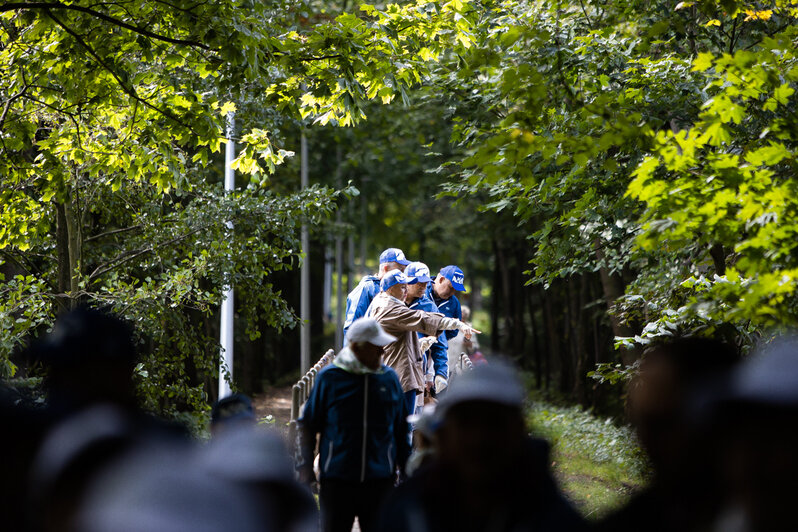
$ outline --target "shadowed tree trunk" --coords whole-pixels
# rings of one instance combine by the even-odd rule
[[[59,294],[63,294],[61,298],[61,310],[68,310],[75,307],[78,301],[77,296],[79,285],[82,240],[80,229],[79,217],[71,198],[62,203],[56,203],[56,252],[58,264],[57,269],[57,278]]]
[[[599,243],[595,242],[595,247],[597,259],[603,265],[599,270],[603,293],[610,321],[614,336],[619,337],[625,337],[634,336],[635,332],[632,328],[612,313],[612,308],[616,300],[623,295],[625,291],[625,286],[622,277],[615,273],[611,273],[608,267],[606,266],[605,255]],[[625,348],[620,349],[621,360],[626,365],[630,365],[635,361],[638,356],[637,351]]]

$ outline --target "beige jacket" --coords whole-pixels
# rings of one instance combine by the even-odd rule
[[[443,318],[442,314],[425,312],[420,310],[412,310],[399,300],[384,292],[380,292],[373,300],[366,314],[377,320],[386,332],[397,337],[397,341],[385,346],[383,353],[383,362],[397,372],[404,392],[414,390],[422,392],[424,388],[423,362],[422,355],[419,345],[417,331],[427,335],[437,335]]]

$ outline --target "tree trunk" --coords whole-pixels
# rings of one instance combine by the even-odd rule
[[[574,332],[571,324],[574,319],[570,296],[571,288],[571,279],[566,279],[561,285],[559,296],[559,303],[558,307],[563,309],[562,327],[560,329],[560,334],[558,340],[562,342],[562,347],[559,358],[560,364],[560,382],[559,386],[560,392],[565,394],[573,392],[574,372],[574,361],[573,359],[575,348],[573,344],[574,336]]]
[[[575,368],[574,375],[574,393],[580,404],[587,405],[587,393],[585,385],[585,377],[588,363],[587,359],[589,355],[586,344],[586,329],[589,325],[584,318],[585,311],[587,284],[587,275],[582,273],[579,277],[579,284],[578,289],[572,286],[571,297],[572,304],[574,308],[572,326],[574,337],[574,364]]]
[[[63,203],[56,203],[56,238],[57,276],[60,310],[65,311],[75,307],[78,301],[77,294],[79,287],[81,256],[81,240],[79,217],[74,207],[72,199],[68,199]]]
[[[67,223],[64,204],[57,201],[56,206],[56,246],[57,268],[57,285],[59,294],[57,299],[60,312],[67,311],[70,306],[68,299],[67,293],[70,289],[70,276],[69,243]]]
[[[530,320],[532,340],[532,348],[533,352],[536,381],[536,387],[540,390],[542,387],[542,379],[543,373],[541,361],[541,348],[539,340],[538,325],[536,322],[536,310],[534,305],[533,296],[535,288],[531,286],[528,286],[525,291],[527,298],[526,298],[530,316]]]
[[[724,247],[720,244],[715,244],[710,248],[709,252],[713,261],[714,267],[717,275],[721,276],[725,275],[726,269],[725,256],[725,252]]]
[[[599,270],[603,293],[614,336],[619,337],[627,337],[634,336],[634,330],[612,313],[612,307],[617,299],[623,295],[625,291],[624,282],[620,275],[611,273],[608,267],[604,264]],[[630,365],[634,362],[638,355],[636,350],[621,348],[620,353],[622,362],[626,365]],[[605,262],[605,255],[600,245],[597,241],[594,245],[597,258],[600,264]]]
[[[73,300],[79,288],[81,253],[81,239],[79,219],[79,215],[74,205],[73,201],[67,201],[64,205],[64,212],[66,221],[68,244],[68,255],[70,280],[69,287]]]
[[[499,320],[502,309],[501,302],[501,294],[498,288],[501,283],[500,261],[498,254],[498,245],[494,239],[493,244],[494,259],[493,278],[493,283],[491,307],[491,351],[496,354],[500,352],[500,333]]]
[[[494,242],[494,247],[496,254],[501,285],[501,298],[499,302],[504,320],[504,332],[507,337],[501,344],[508,350],[512,350],[514,355],[518,354],[515,350],[516,346],[515,341],[516,330],[515,321],[515,311],[514,307],[515,301],[511,289],[511,283],[509,267],[505,251],[499,242]]]
[[[513,272],[512,285],[517,288],[511,292],[513,299],[514,323],[515,327],[513,335],[514,337],[514,349],[515,353],[525,357],[527,353],[526,345],[527,339],[527,331],[525,317],[526,311],[525,296],[526,288],[524,285],[524,272],[526,261],[521,247],[517,246],[514,254],[515,262],[512,272]]]

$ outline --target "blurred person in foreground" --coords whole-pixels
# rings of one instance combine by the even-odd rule
[[[51,332],[31,347],[31,355],[34,360],[42,363],[47,371],[43,383],[47,396],[48,412],[55,417],[66,417],[86,407],[98,404],[111,404],[130,412],[137,412],[133,374],[138,357],[134,346],[133,329],[130,323],[102,310],[86,307],[80,307],[58,318]]]
[[[798,530],[798,519],[795,515],[795,503],[798,496],[798,337],[791,335],[777,338],[768,344],[761,346],[732,372],[727,382],[725,394],[716,401],[713,414],[722,426],[724,446],[717,451],[722,461],[723,484],[726,489],[723,507],[712,530],[727,532],[784,532]]]
[[[35,448],[28,478],[21,483],[27,496],[26,508],[31,528],[43,530],[71,530],[75,517],[93,483],[113,463],[132,449],[143,445],[160,444],[167,441],[180,445],[189,445],[185,430],[148,415],[140,410],[136,403],[133,373],[137,358],[132,325],[108,312],[82,306],[58,318],[52,332],[31,346],[30,353],[34,360],[43,363],[47,372],[42,384],[48,397],[43,412],[47,427]]]
[[[321,435],[319,443],[321,469],[319,499],[321,510],[322,529],[326,532],[351,531],[356,515],[363,532],[375,531],[378,507],[393,486],[398,472],[403,471],[410,452],[407,412],[400,382],[394,370],[382,363],[383,346],[396,341],[396,337],[386,333],[374,318],[362,318],[352,323],[347,335],[348,346],[339,352],[333,363],[319,372],[297,427],[297,468],[301,482],[310,483],[313,479],[313,462],[317,434]]]
[[[422,346],[416,333],[420,332],[432,342],[436,341],[439,331],[460,330],[468,337],[478,332],[459,320],[446,317],[439,313],[433,313],[408,308],[405,301],[407,292],[407,278],[400,270],[392,270],[385,275],[381,281],[381,292],[375,297],[366,314],[377,320],[386,332],[396,337],[396,341],[385,346],[383,354],[385,363],[396,371],[399,377],[405,397],[408,412],[414,415],[416,408],[416,398],[419,393],[423,394],[425,386],[425,378],[423,370],[423,353],[430,345]]]
[[[251,428],[255,426],[256,418],[252,403],[247,395],[239,393],[233,393],[216,401],[212,407],[211,412],[210,431],[214,437],[228,431],[240,428]]]
[[[268,532],[281,530],[272,526],[268,515],[273,506],[264,504],[256,491],[213,472],[210,466],[197,458],[191,447],[163,445],[138,446],[106,468],[89,487],[77,514],[75,527],[60,529],[84,532],[215,532],[229,530],[239,532]],[[228,457],[233,469],[237,460],[234,455]]]
[[[254,415],[250,421],[246,415],[235,419],[228,417],[224,423],[224,430],[217,430],[210,442],[198,450],[197,467],[219,479],[245,489],[247,493],[256,495],[261,516],[262,529],[289,532],[312,532],[318,530],[318,509],[308,486],[299,484],[294,477],[294,467],[282,438],[274,430],[255,425]]]
[[[545,442],[527,436],[522,408],[525,393],[514,369],[505,363],[498,362],[480,367],[456,380],[436,407],[437,426],[434,437],[436,458],[397,489],[386,502],[381,513],[380,531],[439,531],[443,530],[472,531],[564,531],[583,530],[583,521],[558,490],[549,469],[548,446]]]
[[[3,428],[3,435],[0,439],[0,456],[5,457],[3,471],[0,475],[0,514],[3,520],[3,526],[8,530],[20,531],[24,532],[30,528],[26,511],[26,491],[24,487],[35,457],[36,450],[48,428],[48,423],[42,411],[25,404],[24,398],[14,390],[0,384],[0,424]]]
[[[737,351],[727,344],[715,340],[695,337],[675,339],[653,347],[644,354],[638,373],[630,385],[627,404],[630,421],[635,428],[641,445],[650,459],[654,474],[651,484],[620,510],[599,523],[596,528],[603,531],[698,531],[707,529],[718,511],[722,489],[717,455],[726,442],[718,434],[713,425],[704,419],[697,405],[698,400],[704,401],[718,392],[721,381],[740,359]]]
[[[347,345],[347,331],[354,321],[364,316],[371,302],[380,291],[380,282],[387,272],[396,269],[403,271],[410,262],[405,256],[403,251],[398,248],[388,248],[382,252],[379,258],[379,268],[377,274],[364,276],[359,283],[347,296],[345,319],[343,326],[343,344]]]

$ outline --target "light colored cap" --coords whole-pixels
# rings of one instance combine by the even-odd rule
[[[426,264],[416,261],[418,262],[411,262],[407,267],[404,273],[407,278],[407,284],[415,284],[419,282],[430,282],[433,280],[430,276],[430,271]]]
[[[411,263],[407,260],[402,250],[398,248],[388,248],[381,253],[379,260],[380,264],[384,263],[395,262],[401,265],[405,266]]]
[[[522,406],[525,398],[525,391],[518,377],[516,369],[508,363],[498,360],[488,364],[477,366],[471,371],[465,373],[453,382],[444,398],[438,404],[436,410],[436,417],[442,419],[451,407],[464,402],[477,401],[486,401],[511,406]]]
[[[378,322],[374,319],[365,317],[354,321],[347,332],[347,341],[349,344],[366,342],[378,346],[384,346],[397,340],[397,338],[385,332]]]

